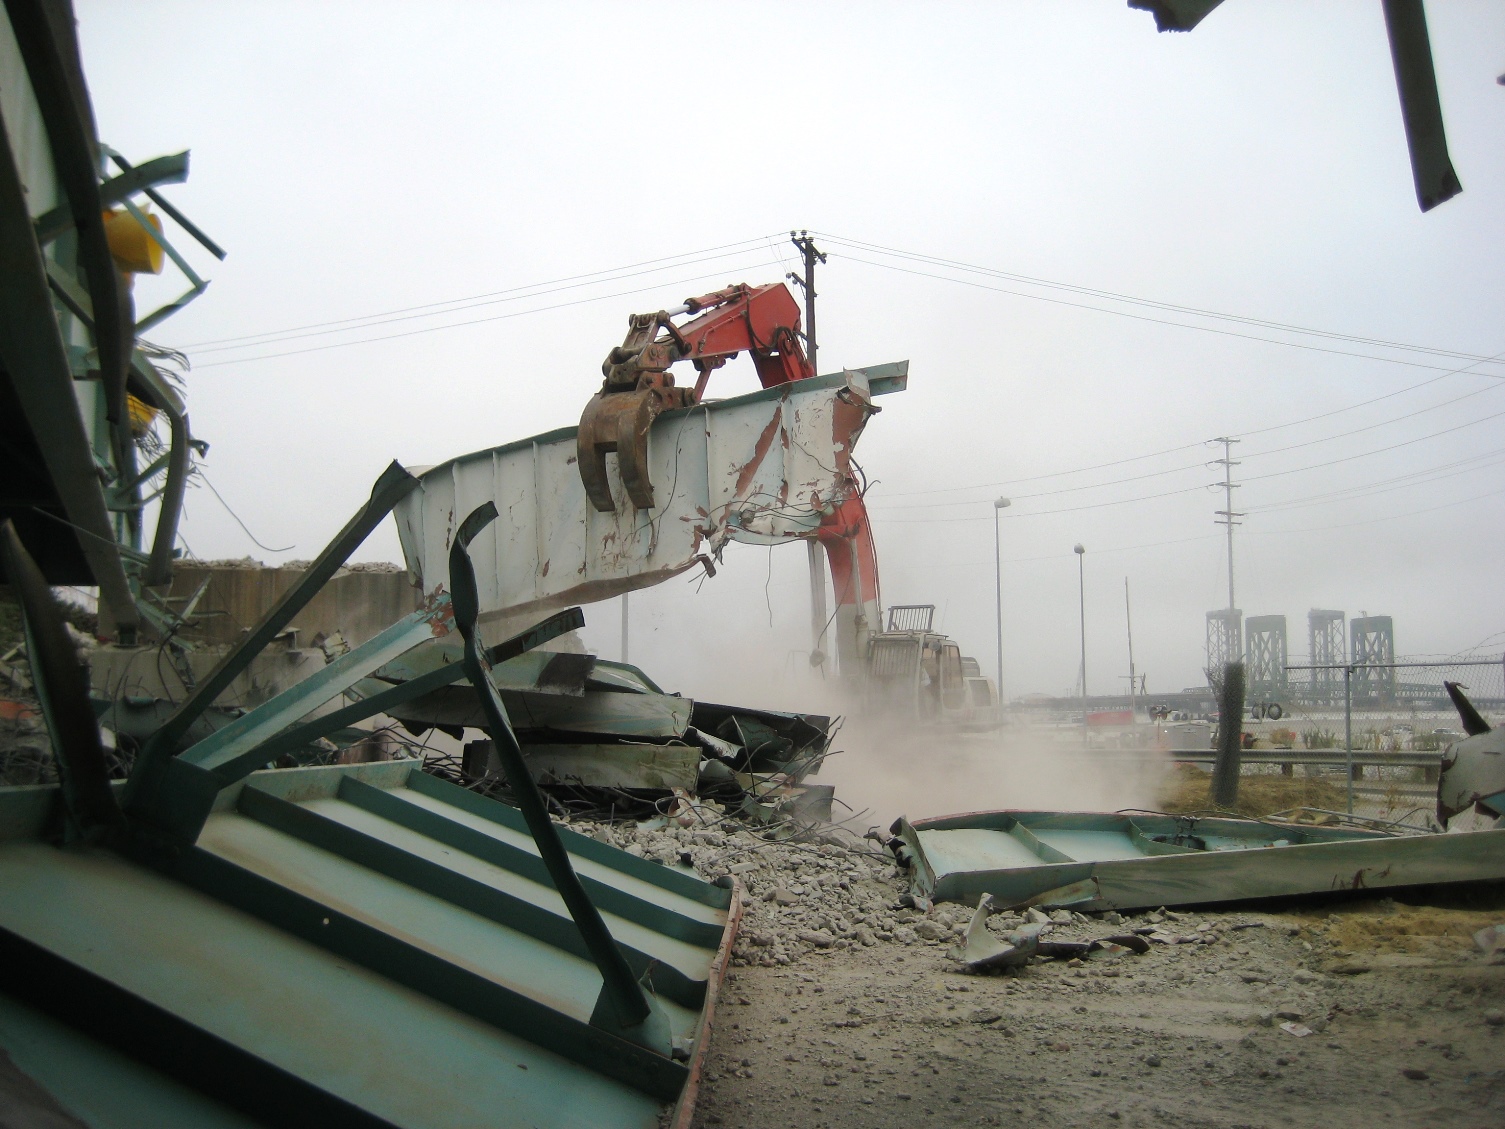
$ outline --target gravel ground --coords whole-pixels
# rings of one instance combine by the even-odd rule
[[[771,844],[744,832],[673,828],[648,832],[597,827],[598,836],[670,865],[690,865],[707,878],[732,871],[743,882],[745,914],[731,973],[721,992],[695,1125],[743,1129],[878,1129],[919,1124],[1013,1125],[1048,1117],[1052,1126],[1435,1126],[1498,1127],[1505,1121],[1505,965],[1489,965],[1471,946],[1470,933],[1505,916],[1498,904],[1485,911],[1408,906],[1383,898],[1301,905],[1286,912],[1151,912],[1115,920],[1055,912],[1046,937],[1078,940],[1136,928],[1155,934],[1149,953],[1075,962],[1043,961],[1011,974],[970,975],[952,954],[970,911],[943,904],[926,913],[899,907],[905,880],[875,844],[847,836],[819,843]],[[989,924],[1001,933],[1021,918],[1000,913]]]

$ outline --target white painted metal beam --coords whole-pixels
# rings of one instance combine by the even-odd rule
[[[660,415],[649,433],[648,459],[658,507],[637,511],[622,489],[613,458],[607,461],[616,512],[600,513],[588,503],[578,471],[574,428],[563,429],[413,471],[421,485],[395,508],[395,516],[408,568],[427,595],[448,586],[448,549],[459,520],[489,499],[501,515],[472,545],[483,619],[510,618],[554,608],[597,601],[653,585],[716,558],[729,540],[768,545],[812,536],[824,514],[858,489],[850,464],[851,449],[873,409],[871,395],[904,388],[908,362],[810,379]],[[862,407],[856,429],[838,421],[838,399]]]

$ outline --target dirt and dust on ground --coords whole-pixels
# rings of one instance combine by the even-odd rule
[[[1505,918],[1505,890],[1476,891],[1472,901],[1431,907],[1382,896],[1221,909],[1093,916],[1054,911],[1046,936],[1071,941],[1142,928],[1156,935],[1148,954],[1035,963],[1012,974],[969,975],[952,954],[972,911],[949,903],[923,913],[899,904],[908,884],[879,843],[850,834],[809,831],[803,841],[771,843],[732,823],[687,827],[575,826],[641,856],[739,880],[745,912],[731,970],[718,998],[695,1124],[730,1129],[908,1129],[915,1125],[999,1125],[1249,1127],[1497,1126],[1505,1122],[1505,968],[1473,949],[1472,932]],[[1000,913],[989,922],[1000,934],[1024,919]]]

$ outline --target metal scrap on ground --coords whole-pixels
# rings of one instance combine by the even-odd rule
[[[1205,816],[1171,816],[1154,813],[1115,814],[1005,811],[896,822],[891,845],[898,860],[909,869],[915,894],[932,899],[971,902],[989,893],[1005,904],[1066,905],[1081,911],[1216,903],[1289,895],[1492,880],[1505,877],[1505,828],[1462,835],[1394,833]]]

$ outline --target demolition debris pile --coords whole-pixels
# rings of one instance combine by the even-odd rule
[[[742,889],[743,917],[733,964],[769,967],[789,965],[812,953],[884,945],[935,948],[951,970],[969,970],[966,946],[969,923],[976,917],[1002,939],[1026,929],[1039,936],[1039,951],[1014,964],[1016,968],[1052,958],[1070,959],[1074,966],[1112,964],[1155,945],[1216,944],[1251,926],[1240,916],[1214,927],[1199,917],[1162,909],[1129,918],[1112,911],[1091,916],[1059,908],[1048,913],[1036,908],[977,913],[961,905],[920,905],[907,893],[908,877],[887,855],[845,829],[809,825],[787,829],[794,837],[778,840],[723,818],[715,805],[697,805],[679,821],[664,819],[640,823],[577,822],[574,828],[638,857],[689,870],[708,880],[734,875]],[[1092,946],[1107,935],[1119,935],[1124,943]]]

